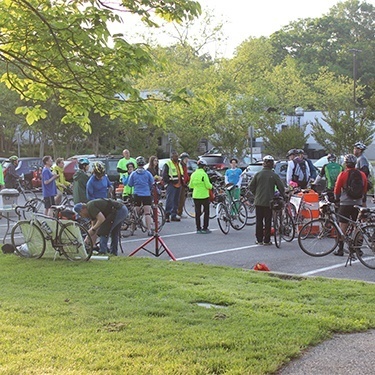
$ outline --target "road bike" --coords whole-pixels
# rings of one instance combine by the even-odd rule
[[[284,219],[285,212],[284,211],[285,202],[283,198],[284,197],[278,196],[280,197],[275,197],[271,200],[270,204],[272,212],[272,224],[274,239],[275,244],[277,248],[280,248],[281,244],[281,240],[285,232],[284,229],[285,220]]]
[[[17,255],[27,258],[33,258],[38,259],[42,257],[48,245],[55,251],[55,260],[57,255],[63,256],[72,261],[86,261],[90,259],[93,249],[93,242],[86,228],[77,222],[70,220],[62,220],[58,218],[59,214],[66,207],[60,206],[52,206],[54,214],[52,217],[32,212],[30,220],[26,220],[20,221],[13,226],[11,233],[11,240]]]
[[[224,234],[228,234],[231,227],[236,230],[242,230],[246,224],[247,216],[247,210],[246,206],[242,201],[238,199],[234,199],[232,193],[236,187],[235,185],[231,185],[226,188],[227,193],[220,196],[220,201],[216,208],[216,213],[218,224],[220,229]]]
[[[347,263],[353,261],[355,255],[362,264],[371,269],[375,269],[375,224],[374,222],[375,212],[368,207],[353,206],[359,211],[357,219],[355,221],[345,217],[336,212],[334,203],[330,202],[326,193],[322,193],[323,199],[319,204],[320,218],[314,219],[304,225],[301,229],[298,236],[298,242],[302,251],[311,256],[316,257],[321,257],[332,253],[341,241],[349,248],[343,250],[348,253],[348,258]],[[348,222],[348,228],[344,234],[336,218],[345,218]]]

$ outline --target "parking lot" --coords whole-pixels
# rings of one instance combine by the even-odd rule
[[[185,218],[178,222],[166,223],[160,235],[166,245],[177,261],[183,261],[208,264],[218,266],[228,266],[246,269],[252,269],[256,263],[266,263],[270,270],[276,272],[302,276],[313,276],[360,280],[375,282],[375,270],[369,269],[364,266],[358,261],[353,262],[351,266],[345,267],[346,257],[337,257],[332,254],[319,258],[310,257],[301,251],[296,240],[290,243],[282,242],[280,250],[274,246],[255,245],[254,226],[246,226],[242,231],[236,231],[231,228],[229,234],[225,236],[220,230],[215,218],[210,221],[211,234],[196,234],[194,218]],[[119,256],[127,256],[144,243],[149,238],[138,229],[133,236],[122,240],[124,252]],[[6,220],[4,216],[0,221],[0,238],[3,238],[6,228]],[[141,248],[134,256],[139,257],[155,257],[147,251]],[[162,260],[171,260],[167,252],[162,253],[163,248],[161,246],[158,252],[162,254],[158,258]],[[156,253],[155,244],[155,239],[145,248],[152,253]],[[10,236],[5,240],[10,243]]]

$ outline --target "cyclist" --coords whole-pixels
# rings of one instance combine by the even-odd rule
[[[181,220],[177,213],[182,182],[183,174],[183,170],[181,165],[178,160],[179,156],[176,150],[171,151],[171,157],[165,164],[163,168],[163,181],[167,184],[166,193],[166,222],[178,222]]]
[[[293,149],[288,151],[287,157],[289,157],[286,179],[288,185],[297,186],[303,189],[306,188],[310,178],[310,169],[308,163],[304,160],[303,155],[303,149]]]
[[[80,158],[78,161],[78,169],[73,176],[73,199],[74,203],[86,203],[88,200],[86,193],[86,189],[87,183],[89,179],[89,175],[87,174],[89,167],[90,161],[86,158]]]
[[[254,203],[256,212],[256,244],[265,245],[272,245],[271,239],[271,231],[272,211],[270,205],[270,203],[274,196],[275,192],[275,188],[277,188],[282,196],[284,195],[285,191],[284,185],[280,177],[273,171],[274,159],[271,155],[268,155],[263,158],[263,169],[254,175],[249,186],[250,190],[254,195],[255,199]]]
[[[127,165],[127,172],[123,174],[122,175],[122,182],[124,186],[123,191],[123,199],[124,201],[128,201],[130,197],[134,194],[134,188],[129,186],[128,184],[129,178],[131,174],[134,170],[134,164],[131,162],[130,161]]]
[[[357,162],[356,156],[352,154],[348,154],[344,156],[345,170],[338,175],[334,190],[335,199],[340,202],[339,210],[338,213],[343,216],[339,218],[340,226],[344,234],[348,226],[348,220],[344,219],[347,218],[354,220],[357,220],[358,210],[353,205],[362,205],[362,198],[355,199],[349,196],[347,192],[348,179],[350,171],[355,169],[355,166]],[[333,254],[337,256],[343,256],[344,254],[343,247],[344,243],[340,240],[338,249]],[[358,171],[362,174],[363,190],[363,195],[367,190],[367,178],[364,172]]]
[[[354,144],[353,153],[357,158],[356,168],[365,173],[366,176],[368,181],[368,189],[369,191],[372,187],[372,183],[370,182],[369,184],[370,172],[370,167],[369,169],[370,164],[367,158],[364,154],[364,152],[367,148],[365,144],[359,141]],[[364,194],[362,202],[363,202],[363,207],[366,207],[366,203],[367,197],[366,193]]]
[[[146,163],[145,159],[141,155],[135,159],[138,167],[130,176],[128,182],[128,187],[134,187],[134,199],[137,212],[139,212],[141,206],[143,206],[144,213],[145,217],[145,221],[149,236],[153,236],[154,234],[151,228],[151,214],[152,196],[151,196],[154,179],[151,173],[143,168]]]
[[[242,180],[242,171],[241,169],[237,167],[238,161],[235,157],[230,160],[230,168],[227,169],[225,173],[225,184],[235,185],[236,187],[232,189],[230,193],[227,194],[231,194],[233,200],[239,199],[240,195],[240,191]]]
[[[130,152],[128,149],[124,149],[122,155],[123,153],[123,158],[118,161],[117,166],[117,172],[120,173],[120,177],[119,180],[121,183],[122,179],[122,175],[127,172],[127,164],[132,162],[135,168],[137,167],[136,159],[130,157]]]
[[[184,152],[179,156],[180,159],[180,163],[182,167],[183,172],[182,183],[182,187],[180,192],[179,205],[177,211],[177,215],[181,217],[183,217],[183,215],[182,215],[185,202],[186,198],[186,193],[188,186],[190,178],[189,174],[188,173],[187,165],[189,157],[189,153]]]
[[[93,166],[93,174],[89,179],[87,183],[86,189],[86,193],[88,201],[95,199],[102,198],[106,198],[110,196],[113,190],[113,186],[106,174],[104,165],[100,162],[95,162]]]
[[[44,201],[45,209],[44,214],[46,215],[53,216],[53,212],[50,209],[52,205],[55,205],[55,197],[57,194],[56,179],[60,178],[57,174],[53,174],[51,170],[52,164],[53,162],[52,157],[47,155],[43,157],[42,161],[44,166],[43,168],[41,177],[42,181],[42,190]]]
[[[190,180],[189,186],[193,191],[193,197],[195,209],[196,233],[199,234],[208,234],[212,232],[208,229],[209,223],[209,190],[212,189],[212,185],[208,176],[205,170],[207,167],[207,162],[204,160],[198,160],[197,165],[198,165],[198,169],[192,173]],[[203,222],[203,228],[202,230],[201,222],[202,206],[203,208],[204,215]]]
[[[108,251],[108,237],[111,237],[111,243],[109,253],[116,256],[118,255],[118,250],[119,236],[121,225],[128,215],[128,209],[119,201],[111,199],[95,199],[86,203],[79,203],[74,206],[74,211],[80,216],[91,220],[91,226],[89,230],[90,236],[94,239],[97,234],[100,238],[100,245],[99,254],[106,254]]]
[[[336,161],[336,155],[335,155],[331,153],[327,155],[327,157],[328,163],[323,166],[319,175],[317,178],[317,184],[319,179],[324,178],[326,179],[326,186],[325,190],[327,193],[330,200],[331,200],[335,197],[334,196],[333,192],[338,175],[343,171],[343,167],[338,163]]]
[[[55,166],[51,168],[53,172],[54,173],[58,175],[58,179],[56,181],[57,190],[57,194],[55,198],[55,203],[58,205],[62,202],[63,193],[66,188],[71,186],[71,184],[67,181],[66,180],[64,174],[64,159],[62,158],[58,158],[57,157]]]
[[[310,159],[307,156],[306,152],[302,149],[298,149],[297,151],[299,155],[298,156],[306,161],[309,167],[310,173],[310,180],[313,181],[316,179],[317,175],[317,170]]]
[[[7,171],[5,178],[4,177],[5,188],[9,188],[14,189],[17,187],[17,182],[19,181],[20,177],[16,172],[16,168],[18,164],[18,157],[14,155],[9,158],[10,164]]]

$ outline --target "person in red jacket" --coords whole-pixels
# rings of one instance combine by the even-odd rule
[[[346,232],[348,225],[348,220],[344,218],[350,218],[352,220],[356,220],[358,215],[358,210],[353,206],[357,205],[362,206],[362,197],[356,199],[349,196],[346,190],[347,184],[348,179],[350,170],[354,170],[357,160],[356,156],[352,154],[347,154],[344,158],[345,170],[338,175],[335,186],[334,191],[335,199],[340,202],[338,213],[344,217],[340,217],[339,220],[340,226],[344,234]],[[358,170],[362,176],[363,186],[363,194],[366,194],[367,190],[367,178],[365,173]],[[343,257],[344,253],[343,249],[344,243],[340,241],[338,250],[334,251],[334,255]]]

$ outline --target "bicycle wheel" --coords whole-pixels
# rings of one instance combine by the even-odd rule
[[[193,193],[189,192],[186,197],[185,203],[184,206],[184,210],[189,217],[194,218],[195,218],[195,208],[194,201],[192,197],[192,194]]]
[[[23,196],[25,200],[25,202],[29,201],[35,198],[37,198],[37,196],[35,192],[31,190],[22,190],[21,193]]]
[[[43,234],[41,230],[37,225],[32,222],[28,221],[20,221],[13,226],[11,233],[11,242],[14,247],[17,254],[22,257],[31,258],[40,258],[44,254],[46,246],[46,241]]]
[[[356,234],[354,240],[354,245],[357,257],[360,262],[365,266],[371,269],[375,269],[375,224],[369,224],[364,227],[358,232]]]
[[[246,224],[247,218],[247,210],[245,204],[239,200],[235,200],[231,203],[229,212],[230,214],[230,224],[234,230],[239,230],[243,229]]]
[[[281,233],[282,237],[286,242],[290,242],[294,239],[295,235],[295,228],[292,217],[288,211],[284,211],[282,217],[282,229]]]
[[[298,213],[297,220],[298,230],[299,230],[307,223],[313,220],[313,215],[311,209],[306,205],[302,205],[302,206],[299,212]]]
[[[58,241],[61,245],[61,249],[64,256],[68,259],[74,261],[85,261],[89,260],[92,254],[93,250],[93,243],[91,238],[86,228],[83,226],[75,222],[67,222],[69,223],[63,224],[59,234]]]
[[[280,248],[281,244],[282,230],[282,211],[280,210],[276,211],[273,211],[273,215],[272,213],[273,219],[274,239],[276,247],[279,248]]]
[[[256,214],[254,201],[253,203],[247,202],[249,203],[245,203],[247,210],[247,216],[246,225],[255,225],[256,221]]]
[[[330,220],[319,218],[320,219],[315,219],[305,224],[301,229],[298,235],[298,243],[302,251],[311,256],[316,257],[321,257],[330,254],[337,247],[338,243],[339,236],[338,231],[334,223]]]
[[[210,202],[209,207],[209,218],[212,219],[216,218],[216,210],[217,202],[213,201],[215,202]]]
[[[160,204],[159,203],[156,207],[157,213],[156,211],[158,223],[158,233],[160,233],[165,223],[165,211],[162,205]],[[154,208],[152,208],[151,215],[152,219],[151,226],[152,230],[155,231],[155,217]]]
[[[220,230],[225,234],[229,234],[228,233],[230,229],[230,219],[229,214],[226,207],[223,203],[219,203],[217,207],[217,219]]]

